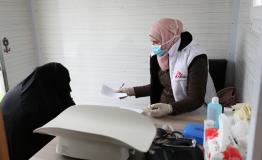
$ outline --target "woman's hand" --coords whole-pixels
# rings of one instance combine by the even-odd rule
[[[169,114],[172,113],[173,110],[171,105],[170,104],[162,103],[156,103],[151,105],[150,105],[144,109],[144,114],[149,115],[153,117],[159,118]]]
[[[115,91],[117,93],[126,93],[128,97],[129,96],[135,96],[135,92],[133,87],[129,87],[125,88],[121,88]],[[125,98],[127,97],[122,97]]]

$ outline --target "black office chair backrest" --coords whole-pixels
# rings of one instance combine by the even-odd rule
[[[216,90],[217,91],[218,91],[224,88],[225,86],[226,74],[227,64],[227,60],[225,59],[210,59],[209,62],[209,71],[214,83]]]

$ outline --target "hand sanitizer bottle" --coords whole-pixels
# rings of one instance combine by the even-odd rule
[[[219,128],[219,116],[222,112],[222,107],[219,103],[219,101],[218,97],[213,97],[211,102],[208,104],[207,111],[207,119],[209,120],[213,120],[214,122],[214,126],[215,128]]]

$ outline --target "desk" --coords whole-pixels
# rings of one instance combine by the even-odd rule
[[[199,115],[204,115],[203,114],[203,112],[200,114],[199,113],[201,112],[197,111],[194,111],[194,112],[182,114],[183,115],[173,116],[167,116],[162,118],[156,119],[158,118],[151,118],[156,127],[160,127],[165,124],[172,126],[175,130],[180,131],[182,131],[183,128],[187,122],[191,122],[202,123],[204,122],[204,117]],[[55,150],[57,141],[59,139],[55,138],[51,141],[39,151],[32,157],[31,156],[30,160],[77,160],[74,158],[72,158],[64,156],[57,154]]]
[[[52,140],[45,146],[40,150],[32,157],[31,156],[30,160],[73,160],[75,159],[64,156],[61,155],[56,153],[56,144],[58,139],[57,137]]]
[[[182,131],[186,123],[190,122],[201,123],[203,124],[204,122],[205,117],[200,115],[206,114],[206,112],[205,110],[197,111],[199,110],[190,113],[187,113],[175,116],[168,116],[161,118],[151,118],[153,122],[157,128],[161,128],[164,125],[168,125],[172,126],[173,129],[178,131]]]

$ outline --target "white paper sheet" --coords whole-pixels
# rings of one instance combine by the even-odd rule
[[[124,109],[136,112],[141,114],[142,112],[143,114],[143,109],[135,108],[125,107],[121,107],[119,108]]]
[[[114,90],[113,89],[109,87],[104,84],[102,86],[101,93],[107,96],[117,98],[122,98],[127,96],[127,94],[125,93],[118,93],[114,92]]]

